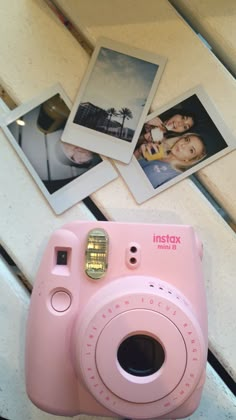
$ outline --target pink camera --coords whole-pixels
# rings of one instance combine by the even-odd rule
[[[45,251],[34,286],[28,318],[26,350],[26,386],[29,397],[35,405],[47,412],[59,415],[73,416],[80,413],[94,415],[127,417],[134,419],[170,419],[188,417],[198,406],[204,384],[207,354],[207,311],[201,260],[203,247],[190,226],[142,224],[107,222],[82,222],[76,221],[65,226],[53,234]]]

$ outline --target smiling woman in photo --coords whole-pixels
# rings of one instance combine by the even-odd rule
[[[181,109],[177,110],[170,110],[170,111],[155,117],[149,120],[145,125],[145,131],[149,131],[153,128],[159,128],[162,133],[163,133],[162,137],[166,137],[167,138],[174,135],[184,133],[190,130],[196,123],[196,117],[194,113],[186,109]]]
[[[154,144],[144,144],[140,146],[138,162],[154,188],[156,188],[166,182],[198,163],[207,156],[206,148],[203,139],[197,133],[188,133],[180,137],[175,138],[175,142],[170,149],[165,151],[165,153],[161,158],[159,149],[161,148]],[[138,159],[137,150],[136,152],[136,156]]]
[[[204,141],[200,135],[196,133],[187,133],[180,136],[171,138],[162,142],[157,143],[153,142],[145,142],[142,144],[135,150],[134,155],[137,159],[144,158],[149,161],[154,160],[158,160],[171,161],[175,160],[184,162],[194,161],[196,158],[198,162],[200,157],[202,158],[206,156],[206,153]]]

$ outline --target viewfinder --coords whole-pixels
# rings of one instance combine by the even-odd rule
[[[67,251],[65,250],[61,250],[57,251],[57,265],[67,265]]]

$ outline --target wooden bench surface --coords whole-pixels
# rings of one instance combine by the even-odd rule
[[[71,21],[88,40],[93,46],[99,36],[105,36],[118,41],[156,53],[167,56],[168,61],[153,103],[153,109],[158,108],[198,84],[202,84],[216,106],[223,119],[233,134],[236,135],[235,118],[236,82],[232,76],[201,42],[197,36],[179,16],[167,0],[161,1],[149,0],[144,3],[133,0],[129,1],[128,8],[124,0],[120,3],[112,4],[107,0],[102,0],[96,4],[91,0],[85,2],[81,0],[56,0],[55,2]],[[219,203],[229,214],[234,222],[236,222],[236,178],[232,174],[236,159],[236,152],[232,152],[223,158],[199,171],[198,174],[203,184]],[[89,13],[93,9],[93,14]]]
[[[197,37],[179,17],[168,1],[147,0],[144,7],[132,0],[111,6],[111,2],[103,0],[95,3],[90,1],[57,1],[58,4],[93,46],[98,36],[103,35],[168,57],[168,62],[153,103],[154,110],[194,86],[201,83],[215,103],[229,128],[235,135],[235,83],[231,75],[202,44]],[[123,180],[119,178],[92,195],[93,200],[109,220],[161,223],[177,223],[192,224],[203,241],[205,251],[204,256],[209,315],[209,344],[211,349],[230,374],[235,378],[236,355],[234,350],[236,343],[235,325],[231,320],[235,318],[235,267],[234,258],[236,247],[235,234],[192,182],[187,179],[141,205],[136,205]],[[43,0],[39,0],[30,3],[26,0],[12,0],[8,3],[0,0],[2,15],[0,46],[1,58],[0,81],[18,104],[25,102],[56,82],[60,82],[70,98],[74,99],[89,61],[89,55],[58,20]],[[81,202],[60,216],[55,216],[2,132],[0,132],[0,162],[1,166],[0,175],[0,240],[32,285],[45,245],[52,231],[67,221],[77,219],[90,220],[95,218]],[[199,173],[207,188],[224,206],[232,218],[236,220],[236,191],[233,173],[236,151],[203,169]],[[226,418],[227,409],[235,414],[231,406],[232,398],[213,370],[208,367],[208,380],[204,393],[202,410],[203,418],[216,418],[222,408],[222,418]],[[14,309],[13,315],[17,316],[13,302],[17,300],[22,311],[19,297],[11,297],[11,285],[5,285],[5,292]],[[6,397],[5,411],[0,414],[11,419],[18,419],[13,415],[7,414],[6,409],[17,410],[17,405],[11,406],[9,393]],[[28,411],[26,396],[22,394],[21,402],[26,414],[25,419],[40,418]],[[15,324],[19,335],[24,326],[24,319],[21,325]],[[23,372],[18,386],[23,387]],[[13,350],[8,357],[17,357]],[[222,391],[224,396],[220,402]]]
[[[124,3],[112,4],[105,0],[93,5],[93,14],[90,13],[92,1],[84,2],[57,0],[57,4],[89,42],[94,45],[98,36],[106,36],[117,41],[126,42],[133,46],[142,48],[168,57],[168,61],[153,103],[153,110],[197,84],[202,84],[217,106],[222,116],[232,132],[236,133],[234,121],[235,109],[233,104],[236,99],[235,83],[231,75],[207,49],[189,27],[179,18],[171,5],[166,1],[159,2],[151,1],[140,3],[129,2],[129,7],[125,8]],[[236,313],[230,289],[234,287],[234,266],[233,257],[236,244],[234,234],[199,192],[190,180],[186,180],[163,192],[156,197],[139,206],[127,191],[124,181],[120,178],[92,195],[92,197],[97,205],[109,219],[123,221],[186,223],[194,225],[203,241],[206,251],[204,263],[208,279],[209,339],[210,347],[228,370],[235,375],[236,356],[233,349],[235,342],[235,328],[224,315],[227,305],[227,312]],[[229,205],[236,213],[236,179],[232,175],[236,156],[236,152],[233,152],[201,170],[201,178],[205,179],[207,188],[229,210]],[[227,101],[225,95],[221,95],[224,90],[228,92]],[[131,13],[135,7],[135,14]],[[98,13],[101,9],[105,13]],[[221,335],[224,328],[224,337]],[[214,72],[214,78],[210,77]]]

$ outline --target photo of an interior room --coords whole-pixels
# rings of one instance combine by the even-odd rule
[[[9,125],[8,128],[36,172],[50,193],[54,192],[84,173],[102,161],[99,155],[94,153],[72,145],[63,143],[61,137],[66,121],[70,111],[58,94],[51,98],[39,106],[35,108]]]

